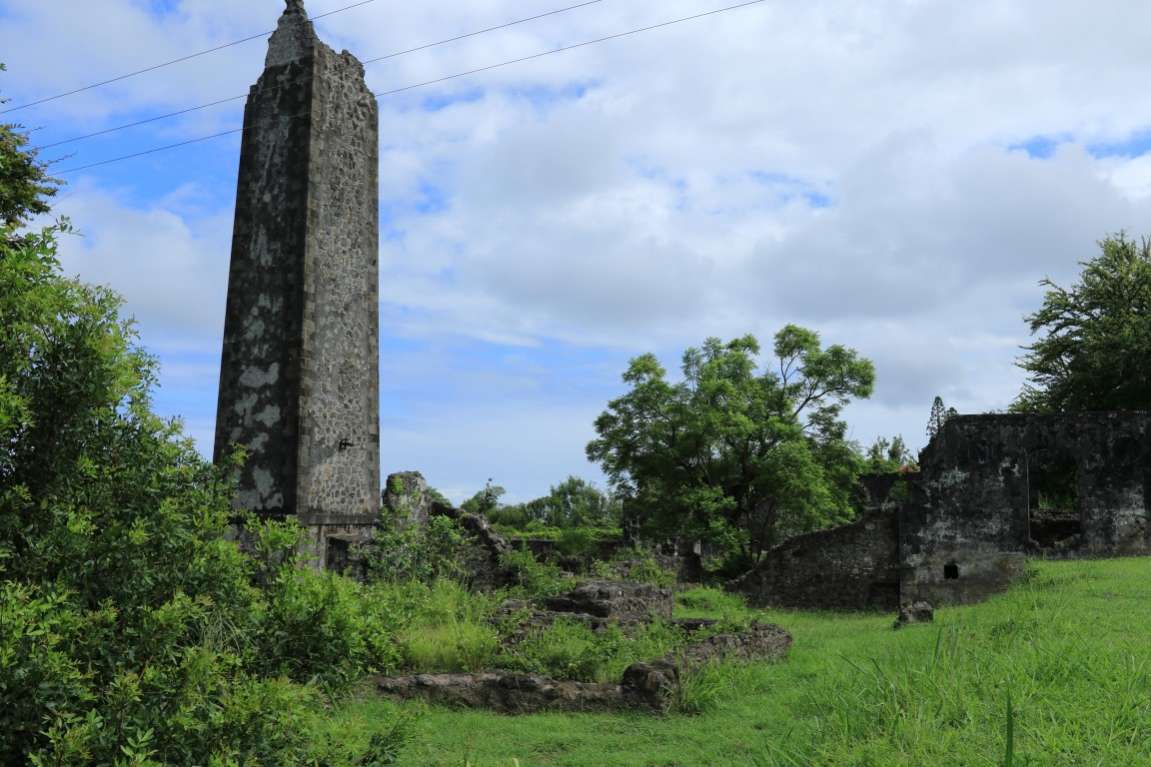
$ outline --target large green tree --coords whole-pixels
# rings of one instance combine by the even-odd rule
[[[1039,336],[1018,363],[1030,375],[1013,409],[1045,412],[1151,408],[1151,309],[1151,239],[1133,240],[1120,233],[1100,241],[1100,255],[1084,263],[1077,283],[1065,288],[1046,278],[1040,284],[1047,289],[1040,309],[1026,318],[1033,335]]]
[[[288,555],[260,559],[243,555],[229,535],[233,489],[224,472],[202,460],[176,424],[153,415],[148,397],[155,378],[153,360],[138,347],[132,325],[120,317],[121,301],[113,292],[63,276],[55,253],[66,224],[27,229],[36,216],[47,212],[52,183],[17,127],[0,125],[0,764],[89,765],[363,764],[358,754],[313,736],[309,724],[319,709],[321,685],[329,692],[390,661],[394,654],[384,608],[361,598],[358,584],[296,568]],[[249,531],[264,546],[275,539],[291,551],[295,532],[281,525]]]
[[[775,365],[757,373],[760,344],[750,335],[726,343],[714,338],[683,353],[681,382],[671,382],[654,355],[648,354],[633,359],[623,378],[631,390],[611,402],[594,424],[598,435],[587,447],[588,458],[601,463],[616,492],[624,501],[628,521],[655,537],[694,536],[726,547],[749,565],[761,559],[767,549],[787,535],[851,518],[851,488],[860,467],[860,456],[846,440],[840,410],[853,398],[869,397],[874,383],[874,366],[855,352],[837,344],[823,349],[817,333],[790,324],[775,335]]]

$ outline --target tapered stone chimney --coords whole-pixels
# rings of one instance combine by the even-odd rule
[[[268,47],[265,71],[249,94],[245,113],[221,368],[215,447],[216,462],[225,460],[237,444],[247,452],[234,505],[270,517],[296,517],[307,529],[314,563],[339,570],[350,543],[369,534],[379,507],[378,293],[378,107],[364,80],[363,65],[348,52],[338,54],[319,40],[300,0],[289,0]]]

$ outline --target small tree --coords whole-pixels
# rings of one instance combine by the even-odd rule
[[[901,436],[896,436],[890,440],[879,436],[868,450],[866,456],[866,470],[871,473],[892,473],[910,469],[914,470],[918,469],[915,457],[907,447]]]
[[[507,492],[503,487],[492,484],[492,480],[488,479],[484,488],[463,503],[460,508],[465,512],[486,516],[490,516],[500,507],[499,500]]]
[[[874,380],[873,364],[841,345],[822,348],[816,332],[788,325],[775,336],[776,367],[756,373],[759,344],[751,335],[725,343],[713,338],[683,354],[683,382],[671,384],[654,354],[633,359],[623,378],[631,390],[611,403],[595,422],[598,438],[587,445],[589,459],[601,462],[616,494],[623,500],[627,517],[651,536],[667,538],[683,535],[721,545],[751,565],[784,536],[851,517],[850,490],[859,466],[858,456],[844,440],[845,428],[838,416],[850,398],[870,396]]]

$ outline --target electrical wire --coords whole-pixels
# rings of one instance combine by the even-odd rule
[[[121,81],[220,51],[267,36],[276,30],[270,30],[164,62],[65,92],[42,98],[0,111],[0,115],[7,114],[54,101]],[[311,22],[376,2],[376,0],[362,0],[353,4],[310,17]]]
[[[414,89],[428,86],[459,78],[572,50],[653,30],[765,2],[767,0],[751,0],[743,3],[664,22],[562,47],[539,53],[486,66],[420,83],[374,94],[377,98],[397,94]]]
[[[763,3],[767,0],[750,0],[737,4],[611,35],[518,58],[446,76],[441,78],[373,94],[377,99],[467,76],[572,50],[653,30]],[[260,126],[256,124],[215,134],[155,148],[94,163],[58,171],[57,175],[64,175],[157,153],[220,137],[244,132]]]
[[[578,4],[557,9],[526,18],[520,19],[412,48],[392,53],[362,62],[365,66],[412,53],[510,27],[599,3],[604,0],[588,0]],[[183,115],[246,98],[246,93],[200,105],[153,117],[34,147],[36,151],[62,146]]]

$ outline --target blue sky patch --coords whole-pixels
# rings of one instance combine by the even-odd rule
[[[1008,145],[1008,151],[1023,151],[1030,157],[1034,159],[1047,159],[1053,156],[1060,145],[1072,141],[1072,135],[1064,133],[1064,134],[1045,135],[1033,136],[1023,141]]]
[[[447,92],[440,92],[425,96],[421,100],[421,106],[424,111],[431,112],[438,112],[458,104],[474,103],[482,100],[486,94],[486,88],[474,86],[464,89]]]
[[[1091,155],[1097,158],[1114,157],[1122,157],[1131,158],[1138,157],[1151,151],[1151,129],[1143,129],[1132,134],[1123,140],[1112,142],[1103,142],[1088,144],[1086,148]]]
[[[780,204],[786,204],[798,199],[804,200],[811,208],[826,208],[831,206],[832,200],[828,195],[818,190],[815,185],[800,178],[783,173],[763,171],[753,171],[749,174],[753,180],[772,190]]]

